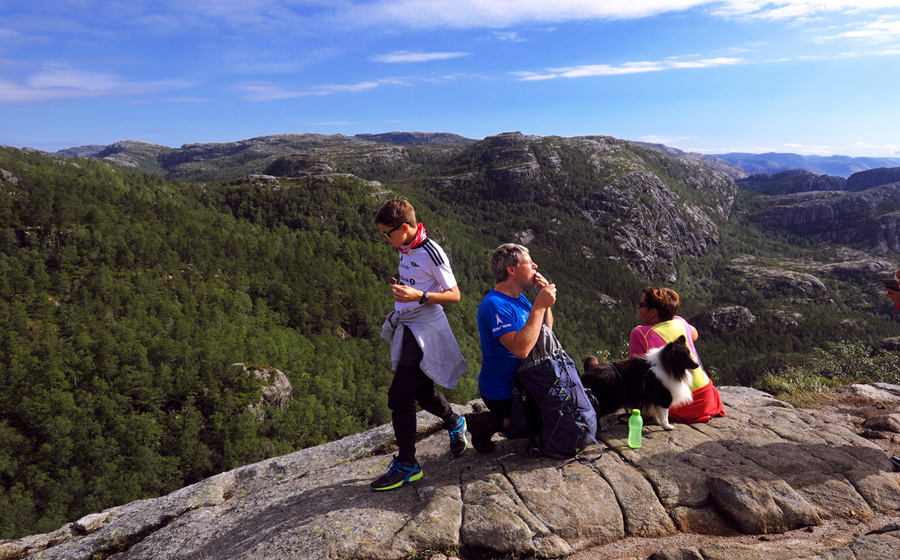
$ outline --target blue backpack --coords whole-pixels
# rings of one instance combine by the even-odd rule
[[[596,413],[591,401],[581,382],[580,377],[573,361],[562,349],[553,332],[544,325],[538,343],[519,368],[513,388],[513,409],[507,436],[511,438],[528,436],[535,447],[549,456],[557,458],[572,458],[591,443],[596,443],[599,451],[603,451],[595,436],[597,425]]]

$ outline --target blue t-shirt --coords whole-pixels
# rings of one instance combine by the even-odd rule
[[[498,339],[501,335],[522,330],[529,316],[532,306],[524,294],[515,299],[492,289],[480,304],[478,310],[478,323],[482,356],[482,364],[479,376],[479,391],[483,398],[498,399],[512,398],[512,383],[521,360],[513,355]]]

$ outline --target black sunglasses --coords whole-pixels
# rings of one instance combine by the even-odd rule
[[[401,227],[406,223],[404,222],[395,227],[387,232],[381,231],[379,230],[382,235],[383,235],[385,239],[390,240],[390,237],[392,233]]]

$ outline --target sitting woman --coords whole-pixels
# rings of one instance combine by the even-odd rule
[[[681,300],[676,292],[667,288],[648,287],[642,290],[638,308],[642,326],[635,327],[631,332],[629,344],[629,357],[643,356],[650,349],[664,346],[684,335],[693,357],[701,364],[693,342],[698,338],[698,331],[682,318],[676,315]],[[673,422],[689,423],[708,422],[712,417],[725,415],[719,393],[701,366],[693,371],[691,386],[693,403],[671,408],[669,412],[669,420]]]

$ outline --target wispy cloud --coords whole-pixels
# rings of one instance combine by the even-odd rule
[[[497,39],[502,41],[515,42],[523,42],[526,40],[519,37],[517,32],[494,32],[493,37]]]
[[[251,101],[269,101],[295,98],[312,95],[310,91],[302,91],[290,90],[279,86],[275,86],[263,83],[245,82],[236,86],[236,89],[245,92],[244,99]]]
[[[854,25],[852,29],[832,35],[824,36],[818,38],[818,42],[830,41],[840,39],[859,39],[877,42],[884,42],[894,40],[900,37],[900,19],[883,17],[875,21],[858,23]]]
[[[852,146],[856,149],[871,151],[874,153],[880,153],[886,150],[893,156],[900,155],[900,145],[895,144],[893,145],[874,145],[864,142],[855,142]]]
[[[781,146],[781,148],[789,152],[796,153],[803,155],[830,155],[841,152],[841,148],[833,146],[821,145],[806,145],[794,143],[786,143]]]
[[[604,19],[630,19],[650,16],[666,12],[680,11],[717,2],[713,0],[643,0],[604,2],[593,0],[557,0],[551,3],[544,0],[382,0],[371,3],[345,5],[341,7],[343,18],[352,24],[360,26],[401,26],[424,29],[445,27],[458,29],[475,28],[500,28],[523,23],[552,23]]]
[[[692,137],[686,136],[677,136],[655,135],[647,135],[640,137],[640,140],[646,142],[651,143],[668,144],[680,141],[693,139]]]
[[[56,99],[96,97],[132,96],[191,87],[195,83],[183,80],[165,80],[142,82],[128,81],[107,73],[84,71],[62,67],[47,67],[25,79],[24,83],[0,79],[0,102],[33,102]]]
[[[330,84],[314,86],[304,90],[294,90],[259,82],[247,82],[236,85],[236,89],[246,92],[244,99],[251,101],[267,101],[296,98],[307,96],[336,94],[341,93],[359,93],[385,85],[406,85],[406,81],[398,78],[388,78],[370,81],[366,81],[354,84]]]
[[[287,50],[267,49],[247,49],[233,48],[224,53],[223,58],[230,66],[232,70],[242,73],[288,73],[295,72],[308,66],[324,62],[340,55],[341,51],[337,49],[320,47],[299,52],[292,52]]]
[[[900,0],[867,0],[863,2],[855,0],[725,0],[718,2],[709,2],[711,13],[720,17],[735,18],[756,19],[770,21],[783,21],[790,20],[807,21],[826,14],[858,14],[883,9],[900,8]]]
[[[384,63],[414,63],[450,59],[462,57],[471,55],[470,53],[462,52],[417,52],[416,51],[396,51],[386,54],[372,57],[371,60]]]
[[[544,0],[381,0],[369,3],[347,3],[339,5],[340,17],[349,25],[370,27],[375,26],[405,27],[422,29],[439,28],[502,28],[522,24],[552,24],[564,22],[596,20],[629,20],[696,9],[704,9],[714,16],[732,19],[736,18],[772,21],[808,21],[824,14],[854,13],[889,8],[900,8],[900,0],[867,0],[864,4],[857,0],[641,0],[600,2],[596,0],[557,0],[551,3]]]
[[[519,76],[521,81],[528,81],[545,80],[561,78],[575,78],[632,74],[678,69],[699,68],[704,68],[740,64],[747,61],[740,58],[718,57],[714,58],[691,60],[670,59],[659,61],[628,62],[620,65],[596,64],[557,68],[550,68],[546,73],[524,72],[512,73]]]

